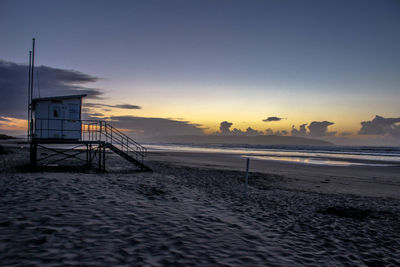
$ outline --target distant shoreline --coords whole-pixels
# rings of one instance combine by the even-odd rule
[[[201,144],[238,144],[261,145],[322,145],[329,146],[334,144],[330,142],[322,140],[308,138],[291,136],[264,135],[248,136],[222,135],[184,135],[182,136],[176,136],[156,137],[152,138],[140,139],[144,142],[168,142],[172,143],[176,142],[180,143]]]

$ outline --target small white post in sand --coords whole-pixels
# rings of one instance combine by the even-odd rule
[[[248,178],[249,166],[250,158],[247,158],[246,164],[246,168],[245,183],[245,194],[246,198],[248,194],[247,192],[248,182]]]

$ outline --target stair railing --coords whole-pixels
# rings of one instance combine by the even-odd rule
[[[143,163],[144,159],[147,155],[147,149],[125,134],[105,121],[82,121],[82,140],[89,141],[103,141],[112,145],[116,147],[125,153],[137,160]]]

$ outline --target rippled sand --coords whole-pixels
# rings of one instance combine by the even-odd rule
[[[288,266],[304,265],[327,266],[350,265],[400,265],[398,254],[400,250],[400,200],[388,198],[374,198],[346,195],[335,195],[284,189],[272,186],[276,180],[283,180],[281,176],[252,173],[249,198],[243,196],[243,173],[238,171],[203,169],[160,162],[150,162],[155,173],[142,173],[125,169],[120,161],[110,161],[115,168],[108,173],[100,174],[93,172],[27,172],[10,166],[17,163],[8,159],[13,156],[7,155],[8,161],[3,160],[0,186],[0,265],[67,265],[115,265],[119,264],[164,266],[169,265],[196,265],[200,266],[221,265],[265,265]]]

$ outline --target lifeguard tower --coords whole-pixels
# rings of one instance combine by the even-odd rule
[[[147,171],[152,171],[149,167],[144,164],[144,159],[147,154],[146,148],[142,146],[121,131],[113,127],[107,121],[93,120],[83,120],[81,115],[83,98],[87,95],[86,94],[36,98],[32,98],[33,92],[34,48],[34,41],[33,43],[33,53],[30,51],[29,64],[28,121],[28,140],[30,144],[30,162],[32,167],[43,166],[53,166],[68,159],[75,159],[85,163],[86,166],[92,166],[97,164],[99,170],[105,171],[106,159],[106,151],[109,150],[116,153],[142,170]],[[38,157],[38,148],[44,152],[39,155],[44,157]],[[86,154],[86,158],[81,157]]]
[[[82,98],[87,95],[83,94],[81,95],[58,96],[52,97],[38,98],[32,99],[32,112],[35,123],[34,127],[33,138],[37,140],[47,140],[51,139],[58,140],[80,140],[82,135],[81,118],[81,114]]]

